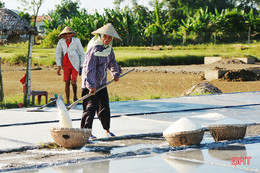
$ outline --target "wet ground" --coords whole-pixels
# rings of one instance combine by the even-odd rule
[[[112,118],[111,126],[112,131],[118,136],[114,138],[104,138],[104,132],[98,121],[94,120],[94,126],[93,133],[100,138],[90,142],[80,149],[67,149],[60,147],[56,148],[50,135],[49,128],[58,125],[57,114],[57,108],[48,108],[41,112],[28,112],[22,109],[1,110],[0,139],[0,172],[36,172],[47,173],[70,172],[76,173],[89,172],[107,172],[111,173],[124,172],[126,173],[135,172],[217,172],[221,171],[228,172],[260,172],[260,153],[259,149],[260,145],[260,119],[259,115],[260,111],[260,92],[254,92],[250,93],[239,93],[203,96],[197,96],[165,99],[122,102],[115,102],[111,103]],[[244,139],[219,142],[215,142],[207,130],[199,147],[198,146],[171,147],[162,136],[162,132],[170,125],[181,117],[185,117],[190,119],[205,128],[217,121],[226,118],[234,118],[248,124],[246,135]],[[73,123],[73,127],[79,127],[79,117],[81,113],[80,105],[69,112]]]
[[[128,173],[133,172],[201,172],[206,169],[230,172],[260,172],[260,166],[258,162],[260,159],[260,125],[252,125],[247,128],[247,133],[245,138],[241,140],[224,141],[220,142],[215,142],[208,131],[205,132],[203,140],[199,146],[193,146],[171,147],[160,134],[153,134],[140,136],[136,135],[112,138],[109,139],[105,138],[91,141],[80,149],[66,149],[62,147],[55,148],[52,142],[41,146],[23,149],[17,151],[7,152],[1,154],[0,164],[1,168],[0,172],[12,171],[25,172],[42,172],[46,173],[71,172],[75,173],[80,172],[124,172]],[[239,163],[240,158],[245,158],[245,160]]]

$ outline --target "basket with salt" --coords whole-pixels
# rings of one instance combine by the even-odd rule
[[[56,144],[66,148],[80,148],[82,147],[87,143],[89,138],[91,134],[91,130],[89,129],[71,128],[60,128],[54,127],[50,129],[51,135]]]
[[[176,147],[177,146],[197,145],[199,145],[203,138],[204,133],[204,129],[190,120],[186,118],[181,118],[178,120],[169,127],[163,132],[163,135],[170,146]]]
[[[209,130],[211,135],[216,142],[226,140],[228,140],[243,139],[246,133],[246,131],[247,125],[240,121],[236,119],[226,118],[228,119],[225,119],[215,123],[215,124],[209,126]]]
[[[88,141],[89,138],[91,134],[91,130],[89,129],[76,128],[72,128],[72,123],[68,112],[66,107],[64,103],[61,95],[60,95],[57,100],[56,103],[58,108],[59,114],[58,113],[60,127],[54,127],[50,129],[51,135],[55,143],[63,147],[68,148],[80,148],[84,146]]]

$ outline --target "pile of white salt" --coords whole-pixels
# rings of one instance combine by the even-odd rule
[[[187,131],[192,131],[197,130],[202,128],[202,127],[194,122],[193,123],[190,119],[186,118],[181,118],[175,122],[170,126],[163,132],[163,135],[169,135],[180,132]]]

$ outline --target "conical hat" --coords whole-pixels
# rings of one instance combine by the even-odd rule
[[[76,37],[77,33],[75,31],[70,28],[71,27],[66,26],[63,30],[59,35],[60,38],[63,34],[69,33],[73,33]]]
[[[105,34],[113,37],[121,41],[122,41],[122,40],[115,29],[111,23],[109,23],[100,28],[95,31],[92,32],[93,35],[100,34]]]

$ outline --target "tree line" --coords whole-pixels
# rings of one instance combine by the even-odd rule
[[[46,47],[51,47],[55,45],[58,40],[57,36],[65,26],[69,26],[76,31],[84,47],[92,37],[91,32],[109,22],[114,25],[123,41],[120,43],[115,42],[116,45],[125,46],[139,46],[162,45],[182,44],[193,43],[193,44],[214,42],[215,43],[224,43],[240,41],[245,41],[250,38],[259,39],[260,33],[260,9],[259,11],[260,0],[170,0],[154,0],[150,1],[151,8],[138,4],[138,0],[131,0],[132,7],[120,8],[120,4],[125,0],[113,0],[117,6],[113,9],[104,9],[104,12],[101,14],[96,11],[90,12],[85,9],[80,9],[80,1],[62,0],[61,4],[55,6],[57,8],[48,14],[52,19],[46,18],[45,23],[46,34],[43,43]]]

